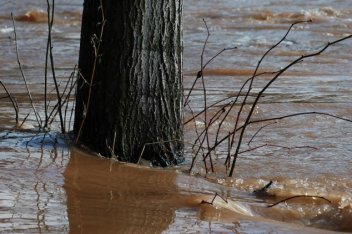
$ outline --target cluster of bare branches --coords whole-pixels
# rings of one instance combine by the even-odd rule
[[[71,127],[71,123],[73,115],[74,105],[72,105],[72,100],[74,96],[75,88],[77,82],[76,75],[76,66],[68,78],[63,88],[60,82],[58,81],[55,70],[52,40],[52,30],[54,21],[55,5],[55,0],[52,0],[51,3],[47,0],[47,11],[48,33],[46,51],[44,82],[44,118],[37,109],[37,105],[34,100],[24,71],[22,67],[20,56],[14,15],[11,12],[11,17],[13,25],[16,56],[21,76],[25,85],[32,112],[34,114],[39,130],[44,131],[49,131],[54,121],[58,115],[60,125],[61,133],[66,133]],[[16,99],[8,90],[3,82],[0,83],[6,93],[5,98],[9,98],[15,111],[16,119],[16,127],[21,128],[27,119],[31,112],[27,114],[20,124],[19,115],[20,109]],[[54,86],[53,90],[49,90],[49,85],[48,81],[49,77],[48,71],[50,71]],[[53,100],[49,100],[48,95],[54,91],[56,98]],[[55,104],[50,104],[50,101],[55,101]]]
[[[269,144],[264,144],[253,147],[249,146],[258,133],[267,127],[276,123],[280,120],[301,115],[323,115],[342,120],[352,122],[350,119],[344,118],[328,113],[312,111],[292,114],[268,119],[252,120],[253,113],[260,100],[267,89],[289,69],[295,65],[302,62],[307,58],[318,56],[331,46],[351,38],[352,34],[334,41],[329,42],[316,51],[302,55],[289,63],[277,71],[265,72],[259,72],[263,61],[270,53],[284,41],[295,25],[305,23],[311,22],[311,19],[307,21],[300,21],[292,23],[282,38],[265,52],[259,60],[252,74],[243,84],[235,96],[222,99],[210,105],[208,103],[206,86],[204,80],[204,71],[209,63],[225,51],[234,49],[236,48],[226,48],[222,50],[206,62],[204,62],[204,55],[210,34],[206,22],[204,22],[207,31],[207,35],[201,55],[201,67],[188,93],[185,98],[184,106],[188,108],[193,116],[189,119],[185,120],[185,124],[189,123],[193,121],[196,135],[193,148],[194,154],[190,170],[191,172],[198,157],[202,157],[206,174],[209,172],[214,172],[214,157],[216,149],[221,145],[225,144],[227,147],[227,155],[224,164],[229,177],[233,176],[238,156],[243,153],[265,147],[276,147],[289,149],[294,148],[301,148],[316,149],[315,147],[309,146],[303,146],[291,147]],[[203,110],[195,114],[190,105],[190,98],[195,86],[197,82],[201,82],[203,94]],[[248,142],[246,150],[242,150],[244,136],[249,125],[268,122],[268,123],[260,127]],[[258,93],[253,92],[254,83],[263,75],[272,76],[265,85],[261,87]],[[237,110],[234,127],[231,129],[224,125],[225,121],[230,121],[230,113]],[[209,131],[210,127],[216,128],[215,134]],[[197,121],[204,123],[202,127],[197,126]],[[212,115],[209,110],[212,110]]]

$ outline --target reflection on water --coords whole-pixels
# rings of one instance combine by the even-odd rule
[[[42,148],[34,148],[25,145],[30,139],[39,138],[35,132],[30,134],[1,132],[0,155],[0,218],[0,229],[2,233],[55,232],[68,232],[67,216],[65,204],[66,196],[63,186],[63,180],[62,173],[67,163],[69,153],[67,149],[59,146],[56,148],[43,146]]]
[[[123,164],[91,156],[73,149],[65,174],[65,188],[67,195],[68,216],[70,223],[70,230],[74,233],[133,233],[137,232],[150,233],[158,233],[168,229],[176,220],[184,220],[193,213],[193,219],[198,219],[198,213],[202,207],[201,203],[202,199],[209,199],[212,195],[202,195],[202,191],[209,193],[221,190],[219,186],[213,185],[201,180],[183,175],[172,170],[151,169],[127,164]],[[191,228],[182,223],[182,227],[176,226],[172,229],[179,230],[187,230]]]
[[[74,148],[70,150],[59,145],[55,148],[50,147],[55,141],[45,141],[43,147],[26,146],[29,139],[36,137],[39,146],[39,137],[34,133],[8,133],[1,135],[3,148],[0,155],[1,161],[0,228],[2,232],[11,233],[33,232],[74,233],[156,233],[164,232],[171,233],[208,232],[236,232],[245,233],[278,231],[284,233],[321,233],[321,231],[300,226],[274,221],[278,220],[330,229],[350,230],[351,210],[346,202],[344,209],[337,207],[341,198],[341,193],[328,192],[329,186],[316,188],[323,185],[323,181],[296,180],[284,178],[274,178],[274,184],[269,192],[279,197],[270,197],[256,198],[248,192],[263,186],[265,180],[252,179],[222,180],[215,183],[204,179],[186,175],[179,170],[169,169],[155,169],[103,159]],[[268,209],[265,204],[270,204],[281,198],[305,192],[322,195],[333,201],[332,205],[318,200],[300,199]],[[342,192],[344,186],[351,186],[349,181],[341,181],[334,187]],[[212,200],[216,192],[221,196],[216,198],[213,206],[202,202]],[[19,140],[20,135],[24,140]],[[241,190],[233,189],[237,187]]]
[[[97,231],[104,233],[129,233],[142,230],[147,233],[160,232],[165,229],[172,222],[175,205],[172,201],[172,195],[176,192],[175,179],[176,175],[173,173],[166,173],[155,171],[148,171],[130,166],[122,166],[106,160],[80,154],[74,151],[65,172],[65,188],[67,195],[68,216],[70,223],[70,230],[74,233],[93,233]]]
[[[29,138],[39,137],[32,133],[22,133],[23,142],[18,142],[18,136],[8,132],[3,145],[11,146],[18,152],[12,152],[8,149],[4,149],[1,153],[1,190],[0,229],[5,232],[45,232],[95,233],[99,232],[108,233],[142,233],[174,232],[178,233],[191,232],[202,232],[210,230],[215,232],[250,231],[262,231],[269,232],[274,230],[284,232],[315,232],[314,229],[306,229],[302,227],[268,220],[260,216],[300,223],[305,219],[305,224],[319,226],[311,222],[320,220],[315,214],[333,214],[334,208],[325,206],[325,210],[318,210],[324,208],[324,204],[318,202],[314,204],[308,201],[298,201],[289,205],[293,207],[281,206],[274,209],[265,208],[265,203],[249,194],[199,178],[188,176],[176,170],[151,169],[146,167],[120,163],[100,158],[76,149],[72,149],[70,154],[67,148],[53,148],[43,145],[43,147],[25,146]],[[242,186],[258,186],[258,180],[242,181]],[[215,198],[214,207],[201,201],[211,201],[215,193],[219,193],[222,197]],[[279,189],[279,182],[275,182],[275,186],[272,191],[277,190],[282,193],[290,189]],[[337,224],[325,217],[321,219],[329,221],[330,226]],[[297,212],[303,208],[308,214]],[[342,224],[349,224],[345,220],[341,220]],[[296,182],[304,186],[305,182]],[[351,214],[342,214],[346,218]],[[18,144],[14,146],[15,138]],[[273,201],[269,198],[268,203]],[[226,199],[227,203],[221,199]]]
[[[115,233],[121,232],[168,233],[202,233],[206,232],[237,233],[322,233],[320,229],[352,232],[352,209],[351,156],[352,124],[326,116],[310,115],[281,120],[257,132],[261,124],[248,127],[244,149],[264,144],[269,146],[241,154],[239,158],[234,178],[227,178],[222,165],[227,147],[219,147],[216,152],[216,172],[203,178],[204,170],[200,160],[192,172],[193,176],[186,175],[189,164],[173,169],[163,170],[123,164],[91,156],[81,150],[69,149],[64,140],[54,134],[38,134],[30,130],[8,131],[14,124],[14,111],[1,88],[0,96],[0,233]],[[229,0],[209,1],[184,0],[184,84],[187,92],[199,68],[200,57],[206,33],[202,18],[207,21],[211,34],[205,53],[206,58],[210,58],[223,48],[237,46],[237,50],[227,51],[212,62],[204,72],[210,103],[236,95],[243,82],[250,76],[261,55],[284,35],[289,24],[294,21],[312,19],[312,23],[299,25],[290,33],[286,41],[263,62],[262,71],[276,71],[302,54],[318,50],[323,44],[351,33],[352,23],[351,17],[352,9],[349,1],[273,1],[265,0],[233,1]],[[269,118],[300,112],[316,111],[330,113],[347,118],[352,117],[351,92],[351,41],[333,47],[317,58],[308,59],[291,69],[268,89],[255,111],[253,119]],[[19,102],[21,121],[31,111],[17,65],[10,12],[14,12],[22,64],[38,110],[43,113],[43,88],[45,55],[47,31],[45,2],[29,0],[16,0],[0,2],[0,46],[2,53],[0,57],[0,78]],[[57,2],[53,32],[53,49],[58,79],[64,84],[77,62],[82,2],[77,0],[64,0]],[[190,105],[195,112],[203,108],[202,86],[196,85]],[[268,209],[268,204],[296,195],[322,196],[330,200],[331,204],[320,199],[297,198]],[[266,185],[270,181],[274,181],[266,196],[256,198],[251,192]],[[255,95],[271,76],[264,76],[256,81],[253,90]],[[193,123],[185,125],[186,140],[194,140]],[[23,129],[32,129],[36,127],[34,115],[30,115]],[[230,129],[234,126],[236,115],[232,114],[224,124]],[[211,201],[215,193],[221,196],[216,198],[213,206],[201,201]],[[188,163],[192,156],[191,150],[187,149]],[[185,118],[190,118],[191,114],[187,109]],[[209,132],[214,133],[217,128],[210,128]]]

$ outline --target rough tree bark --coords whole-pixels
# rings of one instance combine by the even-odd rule
[[[151,160],[154,165],[168,166],[183,161],[183,148],[182,69],[182,28],[181,24],[182,0],[104,0],[100,1],[85,0],[82,22],[81,41],[79,59],[79,69],[83,78],[78,80],[74,131],[78,140],[95,151],[107,156],[117,155],[119,160],[133,162],[137,162],[144,146],[143,158]],[[146,143],[160,142],[155,144]]]

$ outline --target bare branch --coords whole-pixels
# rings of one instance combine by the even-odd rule
[[[27,92],[30,102],[31,106],[33,110],[38,124],[40,129],[42,126],[42,121],[34,105],[32,96],[25,76],[23,71],[21,62],[19,56],[18,44],[17,39],[17,34],[16,30],[14,17],[12,11],[11,13],[11,17],[13,25],[15,40],[16,53],[17,61],[20,71],[22,77],[27,90]]]
[[[294,196],[281,200],[280,201],[273,204],[266,206],[269,208],[273,207],[281,203],[297,198],[310,198],[321,199],[327,201],[329,203],[331,203],[331,201],[321,196],[317,196],[303,195],[297,195],[295,196]]]
[[[10,93],[7,89],[5,85],[1,80],[0,82],[1,86],[3,87],[7,95],[7,96],[10,100],[15,111],[15,115],[16,125],[18,125],[19,121],[19,109],[18,104],[16,100]]]

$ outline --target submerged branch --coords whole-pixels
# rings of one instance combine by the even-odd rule
[[[201,204],[208,204],[213,205],[216,198],[218,197],[222,199],[225,203],[228,203],[227,199],[224,198],[216,192],[214,195],[214,196],[211,201],[212,202],[208,202],[204,200],[201,201]]]
[[[266,206],[269,208],[273,207],[281,203],[297,198],[310,198],[321,199],[327,201],[328,203],[332,203],[331,201],[321,196],[317,196],[303,195],[295,195],[297,196],[293,196],[279,201],[273,204]]]

